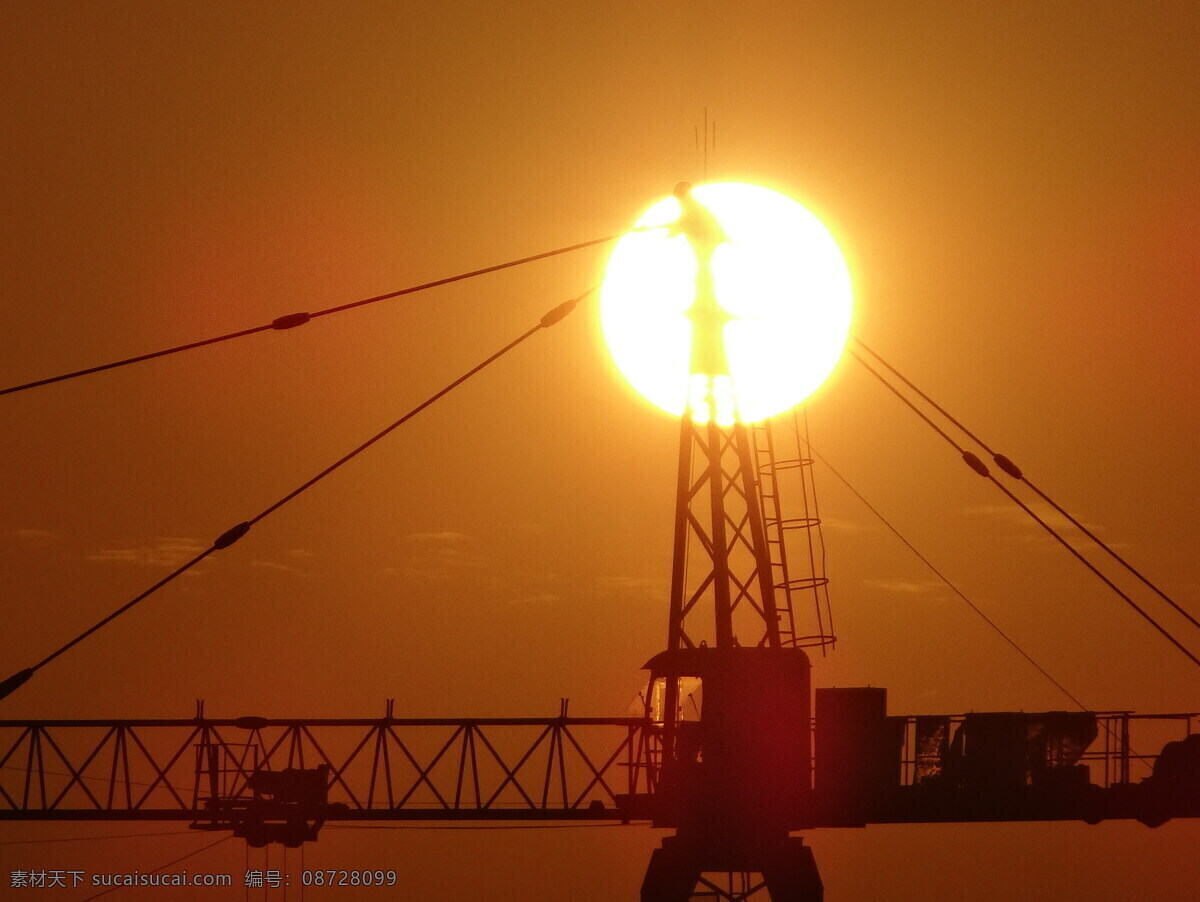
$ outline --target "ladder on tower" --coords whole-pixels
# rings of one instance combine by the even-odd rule
[[[813,460],[808,451],[808,433],[806,413],[801,409],[794,409],[775,418],[754,424],[751,431],[755,463],[757,488],[771,564],[781,643],[786,647],[819,647],[824,654],[835,646],[836,638],[834,633],[825,572],[825,551],[815,485],[812,472]],[[812,621],[806,621],[796,607],[807,599],[812,605]]]

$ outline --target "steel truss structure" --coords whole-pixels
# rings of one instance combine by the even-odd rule
[[[639,718],[571,718],[564,714],[557,718],[404,719],[389,715],[376,719],[278,719],[256,718],[170,720],[0,721],[0,820],[190,820],[203,829],[230,829],[269,794],[302,806],[305,816],[339,820],[488,819],[521,820],[617,819],[617,796],[652,791],[652,776],[640,766],[651,725]],[[296,794],[263,775],[294,775],[293,786],[319,770],[324,776],[321,791]],[[263,812],[270,818],[288,813],[266,807]]]
[[[740,423],[730,428],[719,427],[712,421],[700,425],[687,415],[682,420],[678,467],[672,577],[667,649],[696,648],[702,643],[723,646],[735,644],[777,647],[781,644],[771,559],[758,494],[757,473],[747,428]]]
[[[663,724],[642,718],[571,717],[533,718],[397,719],[390,713],[378,719],[270,719],[258,717],[181,719],[0,721],[0,820],[187,820],[204,829],[230,829],[240,811],[272,791],[259,782],[261,775],[324,770],[327,790],[321,801],[325,820],[634,820],[653,815],[631,809],[631,800],[654,796]],[[1132,798],[1132,787],[1148,784],[1159,755],[1137,752],[1200,733],[1200,714],[1139,715],[1120,712],[1097,715],[1097,737],[1076,760],[1088,769],[1089,782],[1118,800]],[[867,822],[1008,819],[999,809],[977,814],[977,805],[951,804],[935,817],[928,807],[913,808],[937,763],[919,740],[925,723],[943,721],[948,739],[959,731],[970,715],[889,717],[899,741],[894,796],[889,804],[863,813]],[[814,796],[794,820],[807,827],[848,825],[847,819]],[[1022,819],[1065,819],[1080,815],[1072,806],[1062,805]],[[1140,808],[1120,804],[1101,813],[1107,817],[1138,817]],[[1180,799],[1175,817],[1200,806],[1200,801]],[[809,785],[822,786],[819,771]]]

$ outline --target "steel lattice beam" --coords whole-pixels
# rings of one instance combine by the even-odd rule
[[[0,820],[184,820],[217,825],[257,797],[250,781],[255,774],[326,767],[330,820],[628,820],[654,817],[655,782],[661,762],[662,725],[642,718],[527,718],[407,719],[388,716],[376,719],[193,719],[0,721]],[[1104,791],[1102,817],[1143,817],[1144,787],[1162,740],[1188,734],[1200,725],[1200,714],[1136,715],[1121,712],[1098,715],[1098,736],[1079,761],[1089,766],[1093,786]],[[1075,806],[1034,804],[1015,799],[1004,805],[932,795],[922,785],[922,753],[914,743],[918,718],[901,716],[903,741],[894,794],[860,812],[863,822],[1074,819],[1081,816]],[[797,828],[848,825],[844,812],[825,808],[816,792],[803,812],[797,812]],[[1200,798],[1172,799],[1168,816],[1200,816]],[[948,731],[960,728],[963,716],[945,717]]]
[[[344,819],[533,819],[616,818],[616,795],[647,792],[652,788],[645,770],[648,722],[638,718],[458,719],[271,719],[250,717],[233,719],[0,722],[0,819],[204,819],[218,802],[226,806],[252,800],[251,777],[256,773],[326,766],[329,775],[328,800]]]

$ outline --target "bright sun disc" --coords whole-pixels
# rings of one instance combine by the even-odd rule
[[[721,235],[707,254],[712,279],[705,281],[690,234],[671,228],[685,208],[680,199],[668,197],[650,207],[611,252],[601,292],[601,318],[604,337],[619,371],[644,397],[674,416],[689,411],[698,422],[713,416],[722,425],[761,420],[797,405],[819,387],[835,366],[847,339],[851,315],[851,286],[847,266],[833,237],[813,214],[784,195],[762,187],[739,183],[715,183],[695,187],[690,193],[699,216],[714,218]],[[713,334],[700,354],[692,339],[704,322]],[[710,285],[707,319],[700,318],[704,285]]]

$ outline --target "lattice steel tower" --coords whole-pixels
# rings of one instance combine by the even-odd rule
[[[800,645],[790,604],[793,585],[786,568],[784,521],[778,505],[778,472],[767,426],[757,447],[750,427],[732,409],[731,380],[722,337],[726,316],[715,297],[711,265],[716,246],[725,239],[714,216],[693,199],[686,183],[676,189],[682,212],[674,228],[687,236],[696,258],[696,294],[687,314],[693,322],[688,406],[681,421],[667,641],[666,650],[647,663],[652,675],[646,713],[660,727],[643,748],[643,763],[656,788],[647,813],[657,825],[678,829],[653,855],[642,889],[642,902],[687,902],[700,885],[709,897],[742,898],[764,887],[775,901],[820,902],[822,886],[810,850],[788,834],[789,823],[811,790],[810,664]],[[776,543],[773,547],[764,515],[764,476],[769,484]],[[823,625],[815,633],[819,644],[827,640]],[[705,874],[724,874],[722,883]]]

